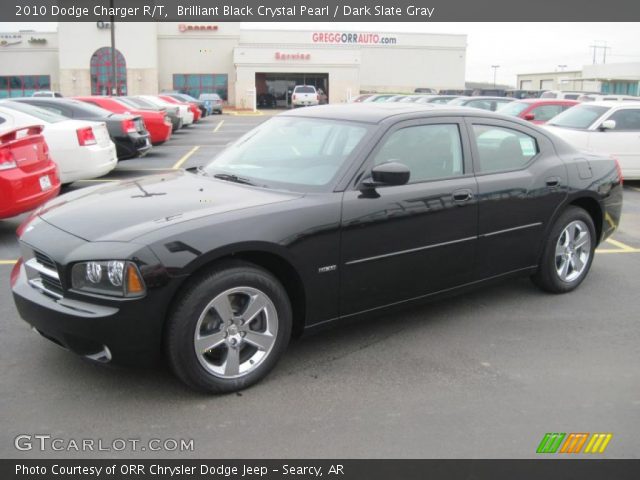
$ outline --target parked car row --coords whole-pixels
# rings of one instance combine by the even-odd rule
[[[222,102],[211,99],[201,101],[180,93],[169,92],[158,95],[147,95],[120,97],[90,96],[63,98],[59,95],[37,95],[0,101],[0,218],[8,218],[32,209],[58,193],[62,185],[103,176],[116,167],[117,161],[146,155],[152,148],[169,140],[173,132],[221,109]]]

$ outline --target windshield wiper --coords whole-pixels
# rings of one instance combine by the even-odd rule
[[[232,174],[218,173],[219,174],[214,174],[213,177],[219,179],[233,182],[242,184],[251,185],[255,186],[255,184],[249,180],[245,178],[237,176]]]

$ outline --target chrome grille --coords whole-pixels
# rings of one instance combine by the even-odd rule
[[[24,255],[25,261],[25,266],[30,285],[40,291],[44,294],[57,299],[62,298],[63,294],[63,287],[59,277],[57,266],[53,260],[45,254],[36,250],[32,250]]]
[[[57,270],[55,263],[46,255],[40,252],[36,251],[34,251],[34,256],[38,262],[39,263],[48,268],[52,270]]]
[[[51,277],[46,276],[41,274],[40,278],[45,289],[50,290],[57,294],[62,295],[63,291],[62,285],[60,281]]]

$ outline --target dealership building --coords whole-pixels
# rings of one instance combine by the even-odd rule
[[[116,51],[116,81],[112,82],[111,25],[105,22],[58,23],[58,32],[21,31],[0,33],[0,98],[30,95],[36,90],[56,90],[66,96],[115,93],[131,95],[161,92],[165,90],[180,90],[197,97],[201,93],[217,92],[231,105],[241,108],[251,108],[257,94],[272,94],[280,106],[286,106],[292,86],[299,84],[314,85],[327,93],[330,103],[344,102],[362,91],[391,92],[410,92],[419,87],[458,89],[465,88],[466,35],[409,33],[370,32],[336,31],[243,29],[240,23],[117,23],[114,28]]]

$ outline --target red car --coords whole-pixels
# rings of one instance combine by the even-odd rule
[[[86,97],[74,97],[75,99],[98,106],[105,109],[118,114],[128,113],[141,116],[149,133],[151,142],[154,145],[162,144],[170,138],[172,133],[172,124],[170,118],[164,113],[156,111],[140,109],[135,109],[119,101],[117,97],[97,96],[88,96]]]
[[[57,166],[49,156],[49,150],[42,133],[43,126],[29,126],[10,130],[0,134],[0,219],[12,217],[35,208],[58,194],[61,186]]]
[[[170,103],[188,105],[189,109],[193,114],[194,118],[193,122],[196,123],[201,118],[202,114],[197,104],[189,102],[182,102],[170,96],[166,95],[159,95],[160,98]]]
[[[518,117],[530,121],[535,124],[543,124],[560,113],[577,104],[581,103],[574,100],[554,99],[524,99],[517,101],[510,102],[498,110],[498,113]]]

